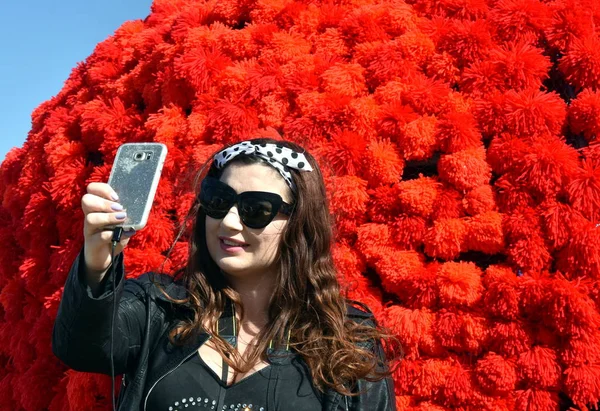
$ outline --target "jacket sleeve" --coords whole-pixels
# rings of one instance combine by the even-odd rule
[[[359,410],[380,411],[396,411],[395,395],[393,379],[390,376],[375,382],[363,380],[359,380],[358,385],[358,391],[360,395],[353,398],[360,403],[354,408]],[[376,342],[374,349],[380,361],[381,367],[388,367],[383,348],[380,342]]]
[[[111,268],[101,283],[96,296],[92,295],[91,289],[85,282],[84,254],[82,250],[75,260],[67,277],[52,334],[52,349],[55,355],[71,368],[78,371],[110,374],[110,363],[111,325],[114,301],[116,300],[117,313],[114,328],[114,356],[115,374],[122,374],[133,369],[139,353],[146,325],[147,309],[147,293],[137,280],[124,280],[123,253],[117,256],[114,273],[116,280],[116,290],[112,292],[112,272]]]
[[[350,409],[363,411],[396,411],[394,383],[392,377],[387,377],[377,381],[369,381],[364,379],[358,380],[357,387],[358,396],[350,397],[349,401],[353,403]],[[376,371],[381,372],[388,370],[389,367],[381,341],[375,341],[371,340],[363,346],[373,351],[378,359],[378,362]],[[367,326],[376,327],[376,321],[372,313],[359,310],[352,306],[348,306],[348,316],[355,321]]]

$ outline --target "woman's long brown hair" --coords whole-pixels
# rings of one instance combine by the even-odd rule
[[[188,215],[188,219],[195,219],[189,244],[189,255],[187,265],[175,274],[187,285],[189,297],[185,300],[171,300],[177,303],[189,303],[194,311],[193,318],[182,322],[170,332],[170,339],[173,344],[182,344],[199,332],[209,333],[217,351],[238,374],[248,373],[258,361],[266,359],[265,353],[271,340],[281,346],[286,344],[289,338],[290,348],[302,357],[310,370],[314,386],[323,391],[329,388],[346,395],[356,395],[352,388],[358,379],[379,380],[389,375],[389,370],[376,355],[371,345],[387,335],[374,324],[365,324],[347,317],[348,306],[337,279],[331,252],[333,237],[332,226],[322,174],[316,160],[301,147],[291,142],[262,138],[251,141],[256,144],[267,143],[279,144],[298,152],[303,152],[313,168],[313,172],[299,172],[290,170],[297,188],[294,197],[294,210],[283,233],[275,263],[278,267],[275,290],[271,298],[268,313],[269,321],[256,337],[257,344],[248,346],[244,358],[218,334],[218,321],[225,308],[228,299],[232,300],[243,319],[243,309],[239,295],[229,284],[208,252],[205,225],[206,216],[196,199]],[[200,187],[199,182],[208,175],[219,178],[222,172],[213,165],[212,159],[202,168],[196,179],[196,187]],[[240,155],[231,162],[255,163],[263,161],[257,157]]]

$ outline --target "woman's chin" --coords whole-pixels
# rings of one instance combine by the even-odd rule
[[[221,270],[225,273],[229,275],[238,277],[243,275],[251,271],[251,267],[246,264],[239,262],[231,261],[235,259],[231,257],[225,257],[216,262]]]

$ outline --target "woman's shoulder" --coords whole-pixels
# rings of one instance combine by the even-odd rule
[[[158,299],[171,302],[170,299],[177,300],[182,300],[187,298],[187,290],[181,279],[178,279],[168,274],[152,272],[147,272],[137,277],[128,279],[126,282],[125,286],[131,289],[136,288],[142,290],[146,293],[151,295]]]
[[[352,320],[361,324],[371,326],[375,328],[376,324],[374,315],[368,307],[368,306],[360,302],[353,300],[346,300],[346,308],[347,306],[346,316]]]

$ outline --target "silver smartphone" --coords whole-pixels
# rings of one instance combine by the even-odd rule
[[[167,152],[167,147],[160,143],[126,143],[119,147],[111,172],[108,183],[119,197],[119,202],[125,209],[127,216],[123,223],[117,225],[127,230],[131,229],[140,230],[146,225],[150,212]]]

